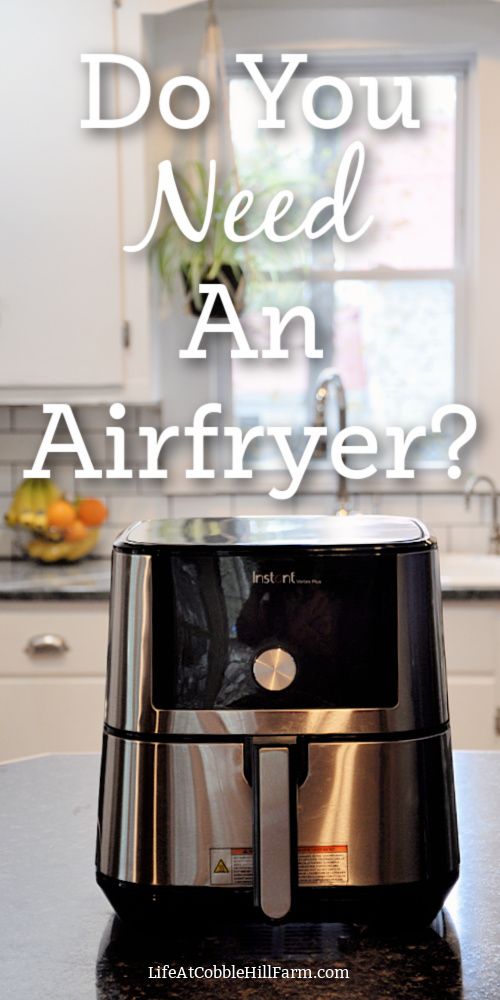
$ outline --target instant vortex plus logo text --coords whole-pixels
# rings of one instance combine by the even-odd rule
[[[252,575],[252,584],[263,584],[272,585],[279,584],[302,585],[320,585],[323,581],[314,578],[310,579],[297,578],[295,571],[280,573],[273,571],[263,573],[253,570]]]

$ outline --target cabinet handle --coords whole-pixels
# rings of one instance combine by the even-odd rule
[[[69,647],[63,637],[52,633],[47,633],[33,636],[28,642],[25,648],[25,652],[31,656],[37,656],[50,653],[60,655],[68,651]]]

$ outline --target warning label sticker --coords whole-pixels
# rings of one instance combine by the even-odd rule
[[[229,885],[239,887],[251,886],[253,882],[253,853],[251,848],[210,848],[210,855],[211,885]]]
[[[313,845],[298,847],[298,881],[300,886],[330,886],[348,883],[348,845]],[[211,884],[244,887],[253,886],[253,852],[251,848],[210,848],[210,862]]]
[[[298,846],[298,881],[301,886],[329,886],[348,883],[348,845],[313,845],[311,846]]]

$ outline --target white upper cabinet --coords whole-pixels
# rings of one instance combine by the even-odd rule
[[[88,66],[81,63],[81,53],[115,51],[113,0],[23,0],[4,0],[2,11],[0,112],[2,125],[1,149],[0,224],[0,401],[42,400],[62,398],[72,401],[113,397],[147,400],[152,398],[149,325],[145,311],[139,330],[130,328],[131,344],[126,348],[123,323],[129,318],[123,270],[120,138],[118,129],[81,129],[80,120],[88,117]],[[106,77],[105,115],[115,115],[117,93],[112,78]]]

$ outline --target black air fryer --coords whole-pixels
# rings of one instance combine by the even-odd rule
[[[219,912],[277,919],[305,918],[368,922],[381,919],[432,921],[457,877],[459,861],[441,614],[437,548],[424,526],[414,519],[364,516],[169,520],[138,523],[123,533],[114,544],[108,673],[97,848],[97,880],[120,915],[161,920],[181,912]]]

